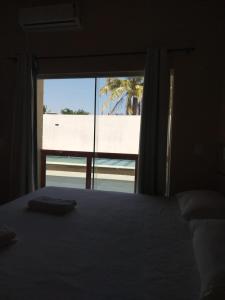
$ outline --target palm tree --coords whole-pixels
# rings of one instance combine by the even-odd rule
[[[141,103],[143,91],[143,87],[144,77],[128,77],[126,78],[106,78],[106,84],[101,88],[99,92],[100,96],[109,94],[108,99],[104,103],[102,108],[102,112],[109,108],[110,104],[112,103],[114,104],[112,109],[110,109],[109,114],[115,114],[119,109],[125,103],[126,110],[126,114],[131,115],[139,115],[140,113]]]

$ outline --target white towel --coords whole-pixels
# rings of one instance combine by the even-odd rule
[[[28,203],[28,209],[35,211],[44,212],[52,214],[63,214],[67,213],[71,211],[75,208],[76,204],[76,201],[74,200],[67,200],[52,198],[44,196],[30,200]]]

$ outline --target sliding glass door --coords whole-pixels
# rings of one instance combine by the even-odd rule
[[[139,143],[140,117],[143,86],[143,77],[111,77],[60,79],[44,79],[43,108],[42,162],[42,185],[47,185],[72,187],[135,193],[135,186]]]

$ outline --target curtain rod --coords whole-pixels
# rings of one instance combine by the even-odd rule
[[[36,56],[36,59],[44,60],[47,59],[65,59],[80,58],[99,57],[104,57],[119,56],[138,55],[144,55],[148,52],[146,51],[138,51],[136,52],[121,52],[113,53],[95,54],[86,54],[62,56]],[[189,54],[195,50],[195,48],[176,48],[172,49],[167,49],[168,53],[181,52],[188,54]],[[15,60],[18,58],[15,56],[13,57],[7,57],[7,59]]]

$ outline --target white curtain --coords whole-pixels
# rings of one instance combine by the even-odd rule
[[[164,195],[166,187],[166,161],[167,139],[168,110],[169,102],[169,73],[167,61],[167,51],[160,49],[148,49],[145,69],[144,90],[143,96],[142,115],[141,121],[140,142],[138,177],[138,189],[139,193],[154,195]]]
[[[12,111],[12,131],[11,135],[12,139],[11,141],[10,178],[10,193],[11,199],[35,190],[37,187],[37,130],[36,126],[37,122],[36,109],[37,108],[36,101],[36,72],[35,59],[29,54],[20,54],[17,59],[17,68],[16,81],[15,96]]]

